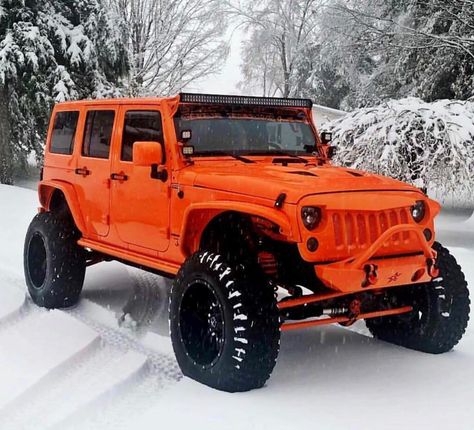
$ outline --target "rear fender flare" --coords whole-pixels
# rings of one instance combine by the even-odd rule
[[[86,230],[85,222],[84,221],[77,196],[74,188],[72,184],[62,181],[42,181],[38,187],[38,192],[41,208],[45,211],[49,211],[51,201],[54,191],[59,190],[63,193],[77,228],[83,234],[85,234]]]

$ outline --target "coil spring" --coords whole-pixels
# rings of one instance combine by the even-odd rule
[[[278,274],[278,265],[274,255],[270,253],[265,251],[261,251],[258,255],[258,263],[261,267],[265,274],[269,276],[274,277]]]

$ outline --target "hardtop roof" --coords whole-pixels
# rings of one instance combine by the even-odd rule
[[[178,98],[175,96],[173,97],[151,97],[129,98],[90,99],[86,99],[74,101],[69,101],[56,103],[56,106],[78,106],[111,105],[118,105],[141,104],[159,104],[165,101],[174,101]]]
[[[285,98],[277,98],[246,96],[224,95],[185,93],[181,93],[175,96],[163,97],[116,98],[108,99],[88,99],[73,101],[60,102],[55,105],[59,107],[97,106],[112,105],[121,105],[160,104],[164,102],[173,103],[178,102],[188,104],[220,104],[244,106],[289,107],[293,108],[297,107],[312,108],[312,101],[309,99]]]

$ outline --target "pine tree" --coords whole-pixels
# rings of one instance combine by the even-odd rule
[[[40,161],[51,108],[54,102],[78,98],[101,97],[116,94],[120,86],[122,77],[127,68],[127,58],[120,41],[121,35],[115,31],[104,5],[98,0],[76,1],[67,0],[59,1],[0,0],[0,183],[12,183],[13,167],[25,164],[27,155],[33,152]]]

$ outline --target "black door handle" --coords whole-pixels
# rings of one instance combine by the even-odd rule
[[[124,181],[128,180],[128,176],[122,173],[112,173],[111,175],[111,179],[113,180]]]
[[[85,176],[87,176],[91,174],[91,173],[92,172],[85,167],[83,168],[76,168],[75,170],[75,174]]]

